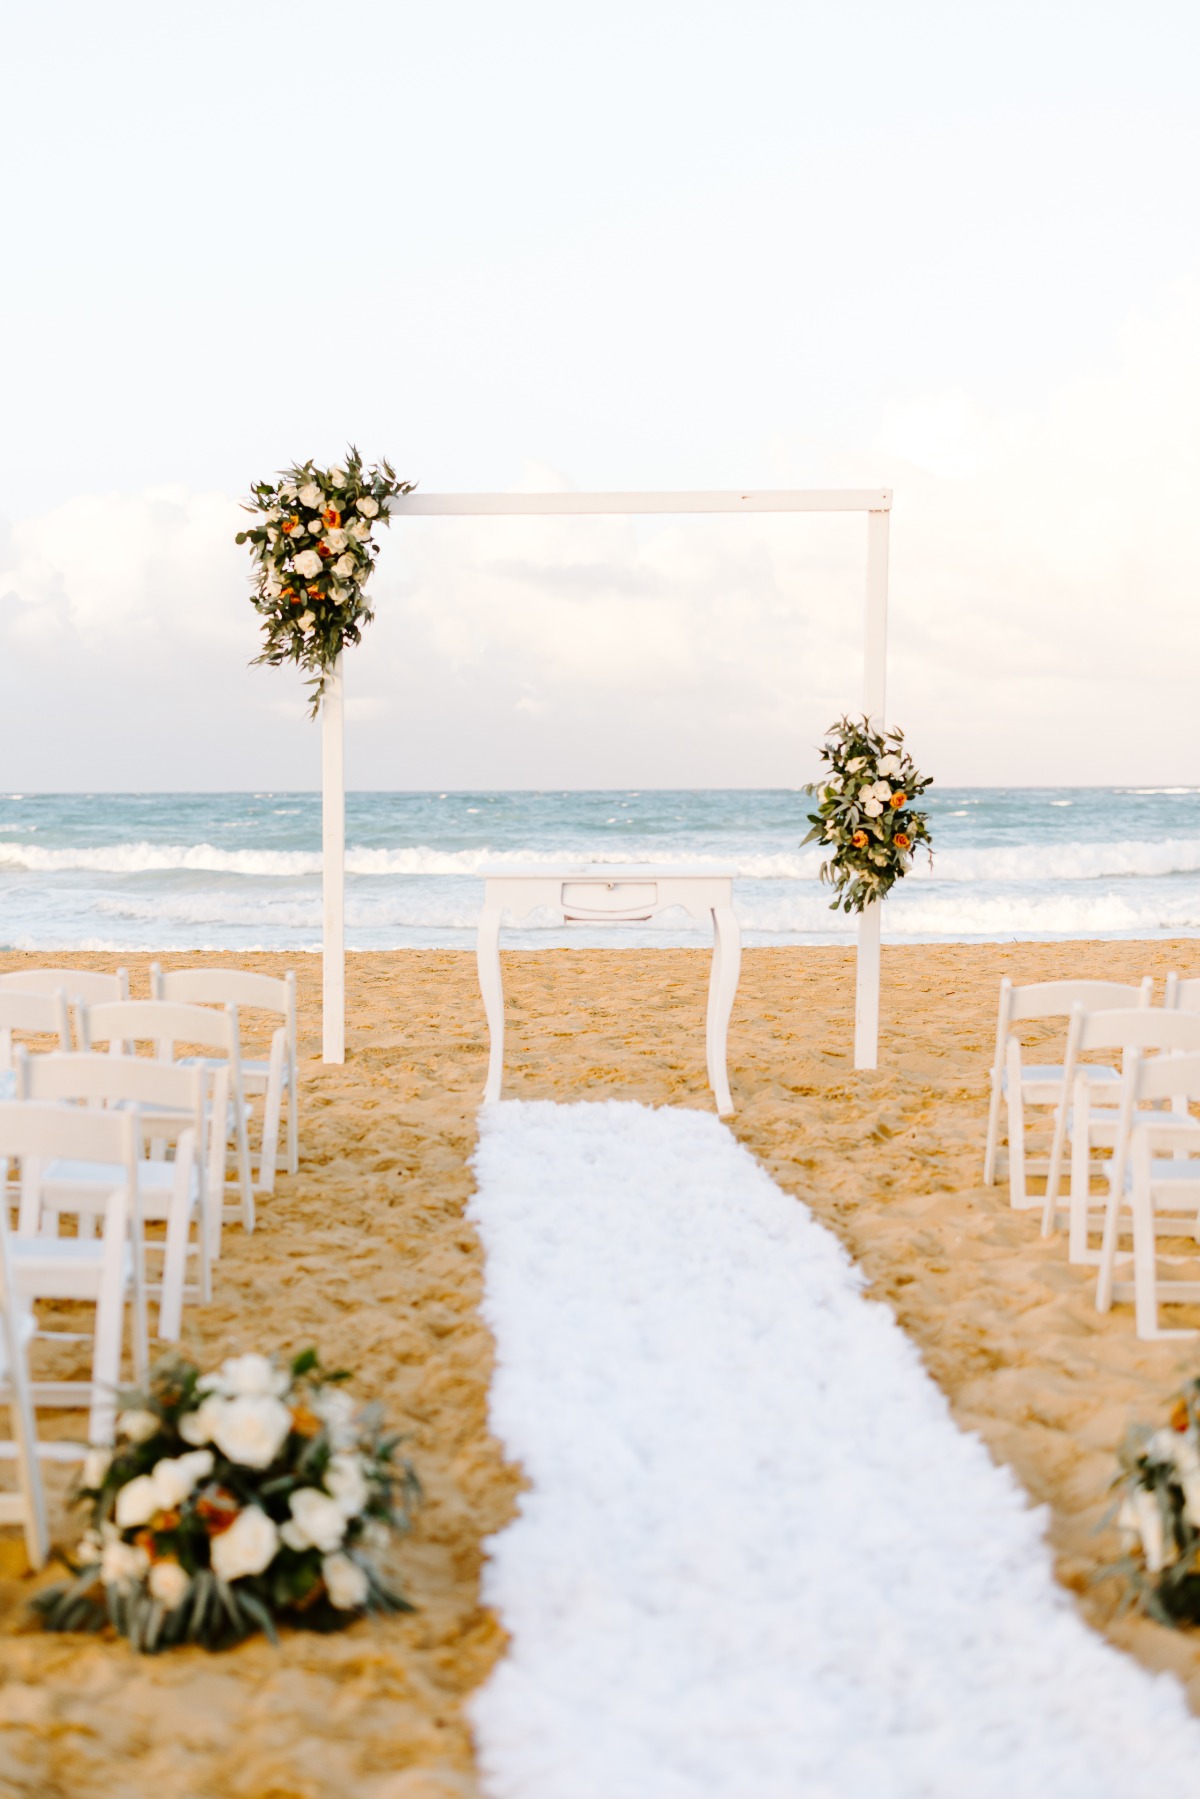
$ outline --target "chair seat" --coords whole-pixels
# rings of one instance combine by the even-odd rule
[[[105,1246],[102,1239],[71,1239],[10,1236],[8,1247],[14,1280],[21,1294],[30,1299],[96,1299],[101,1281]],[[133,1274],[132,1250],[127,1242],[122,1251],[122,1276],[127,1282]]]
[[[47,1165],[43,1172],[41,1188],[43,1203],[50,1211],[68,1209],[70,1205],[81,1203],[94,1211],[103,1211],[109,1193],[123,1185],[120,1166],[61,1158]],[[174,1190],[175,1164],[170,1162],[141,1160],[137,1165],[139,1196],[144,1217],[154,1219],[164,1218]],[[197,1188],[193,1170],[192,1193],[194,1198]]]

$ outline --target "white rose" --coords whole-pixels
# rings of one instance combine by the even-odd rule
[[[881,775],[893,775],[898,773],[901,765],[899,756],[893,754],[887,754],[878,761],[878,770]]]
[[[283,515],[281,508],[276,505],[268,509],[265,516],[268,523],[273,524],[277,524],[282,519]]]
[[[861,803],[875,797],[874,790],[874,784],[865,784],[859,788],[858,799]]]
[[[331,1457],[324,1479],[325,1488],[333,1497],[346,1517],[351,1518],[362,1512],[368,1500],[369,1492],[360,1457],[352,1454],[338,1453]]]
[[[346,471],[339,466],[335,466],[329,470],[329,479],[332,485],[337,488],[344,488],[347,478]]]
[[[350,539],[348,531],[340,528],[332,528],[325,533],[325,541],[329,549],[335,552],[341,552],[345,550]]]
[[[152,1475],[159,1501],[159,1509],[164,1511],[176,1508],[192,1493],[198,1481],[212,1474],[215,1460],[210,1449],[199,1449],[175,1459],[163,1459],[155,1464]]]
[[[156,1434],[162,1428],[160,1417],[143,1408],[122,1412],[117,1419],[117,1433],[135,1443],[144,1441]]]
[[[210,1391],[196,1410],[180,1415],[177,1426],[179,1434],[185,1442],[198,1445],[211,1443],[226,1402],[220,1394]]]
[[[322,1564],[322,1573],[331,1603],[337,1609],[350,1610],[363,1606],[366,1602],[369,1590],[366,1576],[362,1568],[348,1556],[341,1552],[324,1556]]]
[[[178,1562],[171,1560],[163,1560],[154,1563],[149,1570],[148,1585],[151,1596],[168,1611],[175,1610],[187,1597],[190,1587],[190,1577]]]
[[[336,1549],[342,1542],[346,1527],[346,1520],[339,1503],[317,1488],[307,1487],[294,1492],[289,1496],[289,1505],[297,1530],[305,1535],[306,1543],[326,1553]]]
[[[85,1488],[97,1489],[101,1486],[111,1464],[112,1456],[109,1450],[102,1448],[90,1448],[85,1456],[82,1472],[82,1482]]]
[[[345,552],[334,564],[334,573],[343,578],[353,576],[358,566],[353,555]]]
[[[302,552],[295,558],[294,567],[297,574],[306,579],[311,579],[319,575],[322,571],[322,560],[316,551],[310,549]]]
[[[83,1534],[76,1547],[75,1559],[82,1566],[89,1566],[100,1562],[104,1546],[100,1537],[94,1530],[90,1529]]]
[[[312,510],[320,508],[323,497],[321,490],[314,482],[309,482],[298,490],[297,498],[302,505]]]
[[[1156,1495],[1147,1489],[1139,1489],[1134,1495],[1122,1501],[1117,1518],[1118,1525],[1140,1540],[1149,1573],[1159,1573],[1165,1565],[1165,1538],[1161,1510]]]
[[[298,621],[299,625],[302,629],[307,630],[314,623],[315,615],[311,610],[307,610],[301,614]]]
[[[866,801],[863,806],[863,810],[867,817],[874,818],[880,817],[884,809],[879,800],[872,798]]]
[[[319,517],[308,519],[307,526],[308,531],[315,537],[320,537],[323,530],[323,520]]]
[[[279,1368],[268,1356],[253,1352],[225,1359],[220,1370],[223,1391],[232,1396],[244,1396],[267,1394],[281,1398],[288,1390],[291,1383],[291,1374]]]
[[[105,1545],[100,1562],[100,1577],[106,1585],[126,1586],[141,1579],[149,1564],[149,1557],[141,1547],[114,1539]]]
[[[264,581],[263,592],[266,597],[273,599],[278,598],[282,591],[282,585],[278,578],[272,574]]]
[[[268,1395],[249,1395],[225,1401],[213,1431],[213,1439],[220,1450],[230,1461],[253,1468],[266,1468],[272,1463],[282,1447],[291,1428],[291,1412],[277,1399]]]
[[[356,502],[356,510],[364,517],[370,519],[376,517],[379,511],[379,504],[372,496],[362,496]]]
[[[880,780],[874,783],[873,793],[875,797],[885,802],[890,799],[892,790],[890,783],[885,780]]]
[[[299,1552],[309,1549],[311,1545],[305,1532],[292,1520],[286,1520],[279,1528],[279,1532],[282,1542],[288,1547]]]
[[[285,499],[291,501],[295,501],[298,497],[297,489],[295,485],[290,483],[282,486],[279,491],[281,496]]]
[[[312,1408],[324,1425],[334,1450],[343,1450],[353,1447],[357,1440],[356,1411],[354,1401],[342,1387],[330,1386],[315,1393],[312,1400]]]
[[[856,773],[864,767],[866,758],[861,757],[856,757],[846,763],[846,770],[851,773]]]
[[[1175,1465],[1177,1445],[1181,1445],[1183,1441],[1182,1436],[1169,1429],[1160,1429],[1154,1432],[1147,1445],[1147,1454],[1151,1460],[1171,1465]]]
[[[348,535],[362,543],[370,539],[371,527],[367,520],[360,518],[352,519],[346,528]]]
[[[258,1506],[246,1506],[228,1529],[212,1539],[210,1552],[213,1569],[219,1579],[229,1582],[242,1576],[260,1573],[268,1566],[278,1549],[279,1534],[274,1523]]]
[[[148,1522],[161,1507],[156,1483],[150,1475],[140,1475],[118,1490],[115,1509],[116,1524],[122,1529],[134,1528]]]

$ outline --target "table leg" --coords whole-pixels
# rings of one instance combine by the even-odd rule
[[[498,1100],[501,1092],[504,1042],[504,1003],[499,949],[500,911],[485,909],[480,917],[477,939],[477,961],[480,987],[489,1030],[490,1043],[488,1071],[483,1096],[485,1102]]]
[[[734,1108],[728,1084],[726,1060],[728,1027],[739,979],[741,950],[739,926],[735,912],[730,907],[716,907],[713,911],[714,939],[714,963],[710,1000],[712,1020],[710,1058],[710,1079],[717,1102],[718,1115],[732,1115]]]

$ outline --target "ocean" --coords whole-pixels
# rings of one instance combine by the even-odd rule
[[[735,901],[748,945],[849,942],[854,922],[830,911],[815,845],[802,850],[809,799],[794,790],[665,791],[352,793],[347,796],[347,941],[349,949],[471,947],[482,892],[478,871],[542,861],[735,869]],[[319,794],[260,793],[0,795],[0,947],[26,950],[319,949],[321,932]],[[932,870],[919,861],[884,909],[884,940],[906,942],[1163,937],[1200,931],[1200,787],[936,789],[927,798],[936,845]],[[696,944],[708,934],[680,913],[646,926],[589,928],[528,924],[505,935],[512,946]]]

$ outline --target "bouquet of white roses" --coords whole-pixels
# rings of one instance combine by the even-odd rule
[[[284,470],[278,483],[257,483],[244,509],[261,517],[253,527],[237,533],[236,542],[250,545],[253,559],[253,605],[264,618],[265,647],[251,665],[296,662],[313,674],[311,716],[317,714],[327,674],[345,644],[356,644],[373,616],[365,591],[379,548],[373,537],[375,526],[389,522],[389,499],[412,491],[413,483],[399,482],[387,461],[367,470],[357,450],[351,447],[346,465],[321,470],[310,461]]]
[[[395,1454],[399,1438],[384,1434],[377,1407],[358,1412],[341,1384],[348,1376],[322,1372],[316,1352],[309,1349],[285,1367],[258,1353],[230,1358],[212,1375],[181,1359],[156,1368],[146,1393],[127,1395],[115,1451],[89,1451],[79,1497],[91,1508],[90,1526],[67,1564],[72,1578],[40,1593],[33,1602],[46,1627],[56,1630],[98,1630],[110,1625],[140,1650],[152,1652],[186,1641],[215,1650],[262,1630],[275,1641],[277,1620],[320,1630],[336,1629],[363,1613],[412,1609],[382,1578],[371,1553],[407,1527],[418,1488],[412,1468]]]
[[[931,845],[927,814],[912,804],[932,783],[932,778],[921,776],[904,748],[902,731],[880,732],[865,718],[856,723],[845,716],[829,729],[829,739],[820,752],[829,769],[823,778],[804,789],[818,798],[818,810],[808,816],[812,828],[802,843],[817,840],[831,848],[831,858],[820,867],[821,880],[831,882],[836,893],[830,909],[861,912],[867,904],[882,899],[909,868],[917,844]]]
[[[1153,1431],[1144,1426],[1133,1428],[1120,1451],[1121,1472],[1114,1483],[1120,1495],[1115,1518],[1124,1540],[1125,1557],[1108,1572],[1124,1574],[1131,1581],[1133,1601],[1161,1623],[1177,1626],[1200,1623],[1200,1380],[1193,1380],[1173,1404],[1168,1426]]]

